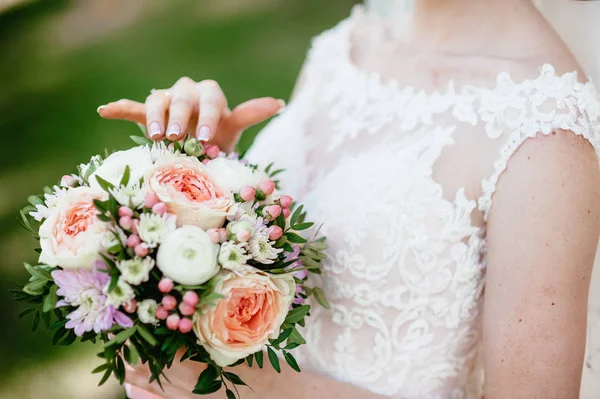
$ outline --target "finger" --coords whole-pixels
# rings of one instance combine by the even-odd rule
[[[195,89],[195,82],[189,78],[180,78],[171,91],[171,99],[169,111],[169,119],[167,132],[166,134],[168,139],[173,140],[183,138],[190,123],[193,111],[197,108],[198,100],[198,96]]]
[[[163,397],[154,394],[150,392],[136,386],[129,384],[131,383],[126,383],[122,386],[124,386],[126,394],[129,399],[162,399]]]
[[[277,114],[285,108],[285,103],[283,100],[270,97],[266,97],[249,100],[237,106],[232,112],[227,121],[229,125],[241,131],[249,127],[259,123]]]
[[[199,140],[207,141],[214,137],[223,112],[227,112],[227,100],[221,88],[218,83],[212,80],[204,80],[197,85],[199,101],[199,112],[196,135]]]
[[[96,110],[102,118],[109,119],[117,119],[126,120],[146,125],[146,106],[142,103],[126,99],[123,99],[118,101],[109,103],[101,106]]]
[[[146,98],[146,121],[149,137],[154,140],[162,138],[165,131],[165,116],[169,106],[169,96],[165,90],[155,90]]]

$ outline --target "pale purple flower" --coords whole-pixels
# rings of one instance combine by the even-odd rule
[[[89,331],[99,332],[108,330],[116,323],[125,328],[133,327],[133,323],[130,318],[107,303],[107,296],[103,292],[104,287],[109,283],[110,279],[109,275],[99,270],[107,268],[103,262],[97,260],[93,270],[81,269],[57,270],[52,272],[52,276],[58,287],[57,295],[64,297],[55,306],[72,306],[78,308],[66,316],[69,321],[65,324],[65,328],[74,329],[75,335],[80,336]]]

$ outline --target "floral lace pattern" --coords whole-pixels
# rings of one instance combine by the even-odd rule
[[[302,331],[309,344],[297,355],[301,365],[379,394],[397,398],[480,398],[483,375],[479,356],[481,311],[485,276],[485,219],[490,209],[497,182],[512,154],[527,139],[562,128],[587,138],[600,153],[600,104],[593,84],[578,82],[575,72],[557,76],[551,65],[544,65],[538,78],[515,84],[507,74],[499,74],[493,88],[465,86],[457,90],[451,81],[444,92],[428,93],[390,81],[384,83],[378,75],[361,71],[349,61],[349,30],[354,22],[352,17],[316,39],[309,54],[304,86],[285,111],[261,133],[248,155],[270,158],[287,169],[282,184],[312,211],[311,218],[322,221],[331,249],[320,281],[333,308],[329,311],[316,307],[310,324]],[[450,168],[465,163],[469,149],[464,143],[474,141],[483,154],[471,168],[482,175],[466,176]]]

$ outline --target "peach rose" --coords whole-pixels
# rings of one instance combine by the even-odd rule
[[[195,225],[205,230],[222,227],[230,207],[234,204],[233,194],[217,186],[210,178],[206,172],[205,166],[196,158],[177,156],[166,156],[157,161],[150,171],[146,180],[149,190],[156,193],[161,202],[166,203],[168,212],[177,215],[177,226],[190,225]]]
[[[214,291],[224,296],[213,308],[205,306],[200,313],[196,314],[194,320],[194,331],[200,342],[216,364],[222,367],[228,366],[238,360],[263,349],[269,338],[275,338],[279,335],[281,326],[287,315],[295,294],[295,283],[291,275],[274,276],[258,271],[241,276],[228,272],[222,272],[217,276]]]
[[[56,206],[52,208],[51,213],[39,228],[41,251],[39,261],[52,266],[60,266],[64,268],[92,268],[95,261],[101,259],[99,253],[102,248],[103,239],[109,228],[109,224],[100,221],[97,217],[97,211],[93,203],[93,199],[105,199],[107,196],[105,192],[82,186],[74,188],[70,188],[57,197]]]

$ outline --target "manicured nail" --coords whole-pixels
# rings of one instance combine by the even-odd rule
[[[97,108],[97,112],[100,113],[100,111],[106,108],[106,105],[102,105]]]
[[[167,133],[167,137],[171,140],[174,140],[181,132],[181,127],[177,124],[172,124],[168,129]]]
[[[280,108],[279,109],[277,112],[277,114],[279,114],[283,112],[285,110],[286,106],[286,102],[284,100],[280,99],[277,100]]]
[[[153,138],[161,134],[161,130],[160,126],[158,122],[152,122],[149,127],[150,131],[149,132],[150,137]]]
[[[197,136],[198,140],[204,141],[208,141],[210,138],[210,129],[208,126],[204,125],[199,128]]]

